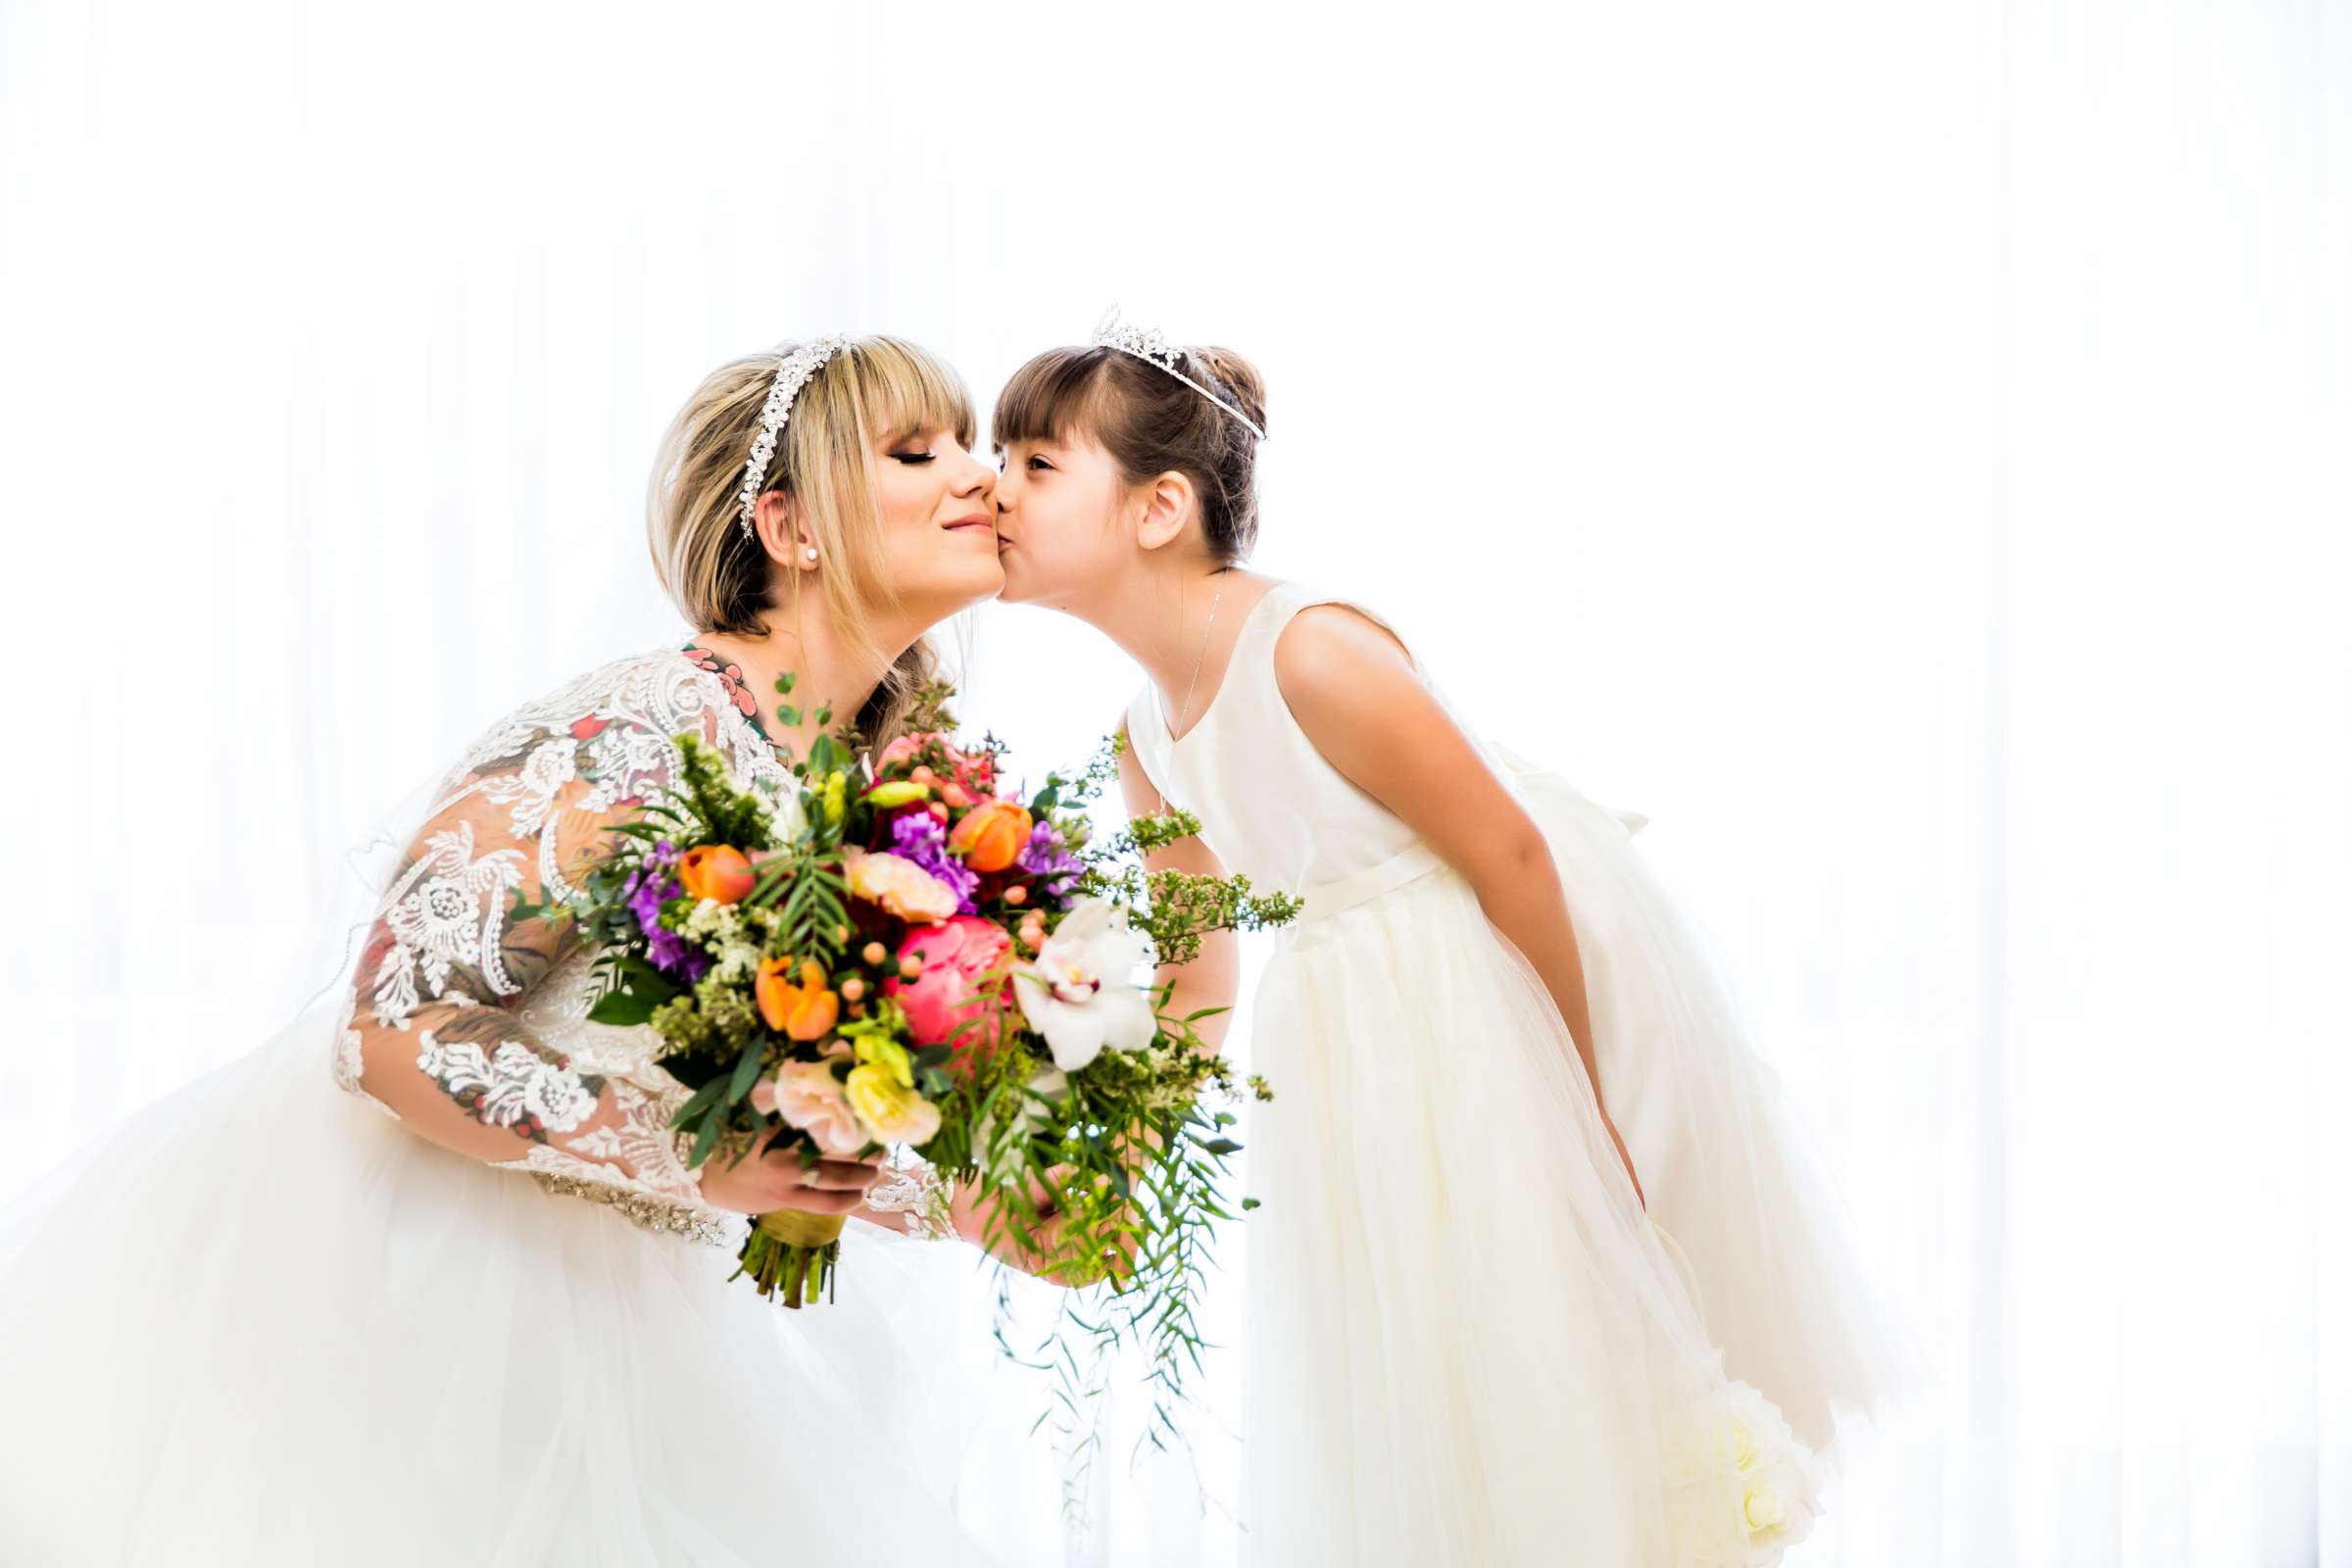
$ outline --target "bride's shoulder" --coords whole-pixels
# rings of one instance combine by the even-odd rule
[[[700,661],[674,646],[628,654],[591,668],[511,710],[472,743],[450,774],[453,780],[516,769],[593,773],[612,771],[627,776],[666,775],[674,762],[678,734],[696,734],[720,749],[741,777],[779,768],[771,753],[747,718],[742,690],[704,656]]]

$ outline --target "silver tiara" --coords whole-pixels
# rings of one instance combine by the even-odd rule
[[[1114,304],[1099,323],[1093,338],[1094,346],[1108,347],[1146,361],[1187,384],[1228,412],[1262,440],[1266,438],[1264,428],[1225,398],[1178,368],[1180,357],[1189,351],[1168,343],[1159,328],[1145,329],[1119,320],[1119,310]]]
[[[757,501],[763,488],[762,481],[776,450],[780,432],[789,420],[791,407],[801,389],[835,354],[847,351],[853,345],[847,336],[831,334],[816,339],[781,358],[761,412],[759,431],[747,462],[739,494],[739,523],[747,538],[754,537]]]

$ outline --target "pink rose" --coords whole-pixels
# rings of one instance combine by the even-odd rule
[[[900,958],[919,958],[920,972],[914,980],[893,979],[885,985],[885,993],[895,998],[906,1014],[910,1036],[918,1046],[945,1043],[967,1018],[984,1017],[989,1020],[956,1038],[959,1049],[995,1043],[1006,998],[1003,982],[1009,969],[1010,940],[1001,926],[976,916],[958,915],[942,923],[909,930],[900,947]]]
[[[755,1087],[750,1098],[756,1109],[777,1115],[790,1126],[808,1133],[822,1153],[836,1157],[852,1156],[868,1142],[841,1083],[827,1062],[792,1061],[779,1068],[772,1080],[763,1080]]]
[[[844,878],[851,896],[878,906],[899,918],[914,921],[937,921],[955,914],[960,906],[957,892],[911,860],[888,852],[867,852],[851,846],[844,851]]]

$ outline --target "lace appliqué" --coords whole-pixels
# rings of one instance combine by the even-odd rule
[[[428,1029],[419,1035],[418,1070],[432,1078],[486,1125],[512,1128],[528,1120],[547,1133],[568,1132],[595,1113],[599,1099],[573,1070],[548,1061],[529,1047],[515,1041],[503,1042],[487,1056],[478,1044],[467,1042],[445,1046]]]
[[[565,1178],[562,1191],[576,1192],[579,1184],[621,1185],[677,1205],[701,1209],[699,1176],[684,1162],[689,1141],[668,1130],[671,1119],[690,1094],[656,1061],[661,1040],[650,1027],[602,1025],[587,1017],[599,992],[593,954],[583,950],[567,956],[519,1004],[517,1018],[545,1048],[563,1055],[573,1070],[603,1077],[618,1117],[617,1123],[596,1127],[557,1148],[534,1146],[522,1160],[508,1163],[540,1176]],[[657,1228],[679,1229],[674,1220]]]
[[[576,1070],[604,1077],[625,1077],[649,1089],[670,1090],[676,1083],[657,1062],[662,1040],[648,1025],[620,1026],[597,1023],[588,1017],[601,993],[594,953],[582,949],[564,956],[516,1005],[516,1019],[540,1042],[568,1060]]]
[[[436,812],[476,792],[510,808],[516,837],[538,839],[538,858],[546,903],[568,903],[576,896],[556,861],[557,795],[576,778],[590,786],[573,809],[598,813],[665,786],[680,770],[675,734],[709,732],[709,716],[717,714],[715,741],[738,780],[777,801],[797,800],[797,786],[754,722],[744,714],[718,674],[702,668],[675,650],[663,650],[609,663],[505,718],[472,747],[441,794]],[[480,769],[527,750],[530,756],[521,771],[475,778]]]
[[[603,1026],[586,1018],[596,997],[593,952],[575,951],[526,990],[508,965],[508,922],[518,895],[552,906],[577,899],[561,862],[582,824],[659,794],[681,770],[676,735],[702,734],[717,746],[737,777],[793,814],[799,787],[721,676],[667,648],[615,661],[511,713],[474,744],[437,791],[425,818],[437,826],[379,905],[381,957],[371,957],[355,1003],[382,1029],[412,1030],[420,1008],[511,1004],[525,1037],[494,1045],[440,1041],[429,1028],[418,1032],[416,1066],[483,1123],[518,1131],[533,1140],[505,1168],[526,1170],[547,1189],[610,1203],[646,1228],[710,1241],[741,1237],[742,1218],[707,1206],[669,1119],[690,1095],[658,1062],[660,1041],[651,1029]],[[368,1066],[361,1030],[345,1028],[329,1062],[336,1084],[398,1116],[362,1084]]]
[[[684,1164],[684,1140],[668,1131],[670,1118],[683,1096],[651,1096],[623,1080],[610,1084],[620,1122],[597,1127],[560,1147],[533,1143],[521,1160],[499,1162],[499,1168],[527,1170],[550,1192],[588,1198],[614,1207],[642,1227],[717,1245],[730,1238],[740,1244],[736,1217],[702,1204],[698,1176]]]
[[[864,1205],[875,1212],[900,1213],[907,1234],[925,1240],[948,1240],[956,1236],[950,1206],[954,1193],[953,1183],[925,1161],[913,1160],[888,1166],[891,1175],[868,1189]]]
[[[332,1078],[338,1088],[355,1095],[393,1120],[400,1121],[399,1112],[367,1091],[363,1082],[365,1069],[364,1037],[356,1030],[345,1029],[340,1035],[330,1065]]]
[[[393,940],[374,976],[374,1016],[385,1027],[403,1027],[420,1004],[418,973],[434,998],[441,997],[455,965],[477,967],[501,996],[518,989],[500,962],[500,934],[508,894],[520,885],[522,855],[514,849],[493,850],[475,858],[472,823],[462,820],[453,828],[430,837],[426,852],[394,889],[383,917]]]

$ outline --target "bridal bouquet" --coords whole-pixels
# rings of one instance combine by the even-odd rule
[[[713,748],[681,735],[682,775],[616,829],[617,848],[587,874],[583,933],[601,948],[606,986],[590,1016],[607,1024],[651,1026],[662,1039],[662,1065],[692,1092],[671,1124],[692,1139],[689,1162],[743,1157],[765,1135],[808,1162],[908,1147],[958,1186],[991,1250],[1012,1242],[1040,1275],[1075,1286],[1107,1282],[1167,1366],[1199,1349],[1190,1319],[1209,1224],[1234,1212],[1224,1193],[1240,1084],[1186,1018],[1165,1016],[1166,991],[1137,980],[1145,961],[1181,962],[1197,954],[1202,933],[1286,922],[1296,901],[1251,893],[1247,881],[1145,871],[1141,857],[1199,828],[1184,812],[1139,820],[1098,845],[1084,809],[1115,772],[1115,743],[1076,777],[1054,775],[1026,801],[1003,788],[998,744],[958,748],[941,686],[926,695],[918,724],[861,768],[846,745],[824,735],[793,766],[798,796],[777,805],[738,785]],[[842,1218],[786,1210],[760,1217],[743,1249],[741,1273],[786,1307],[816,1298],[836,1266]]]

